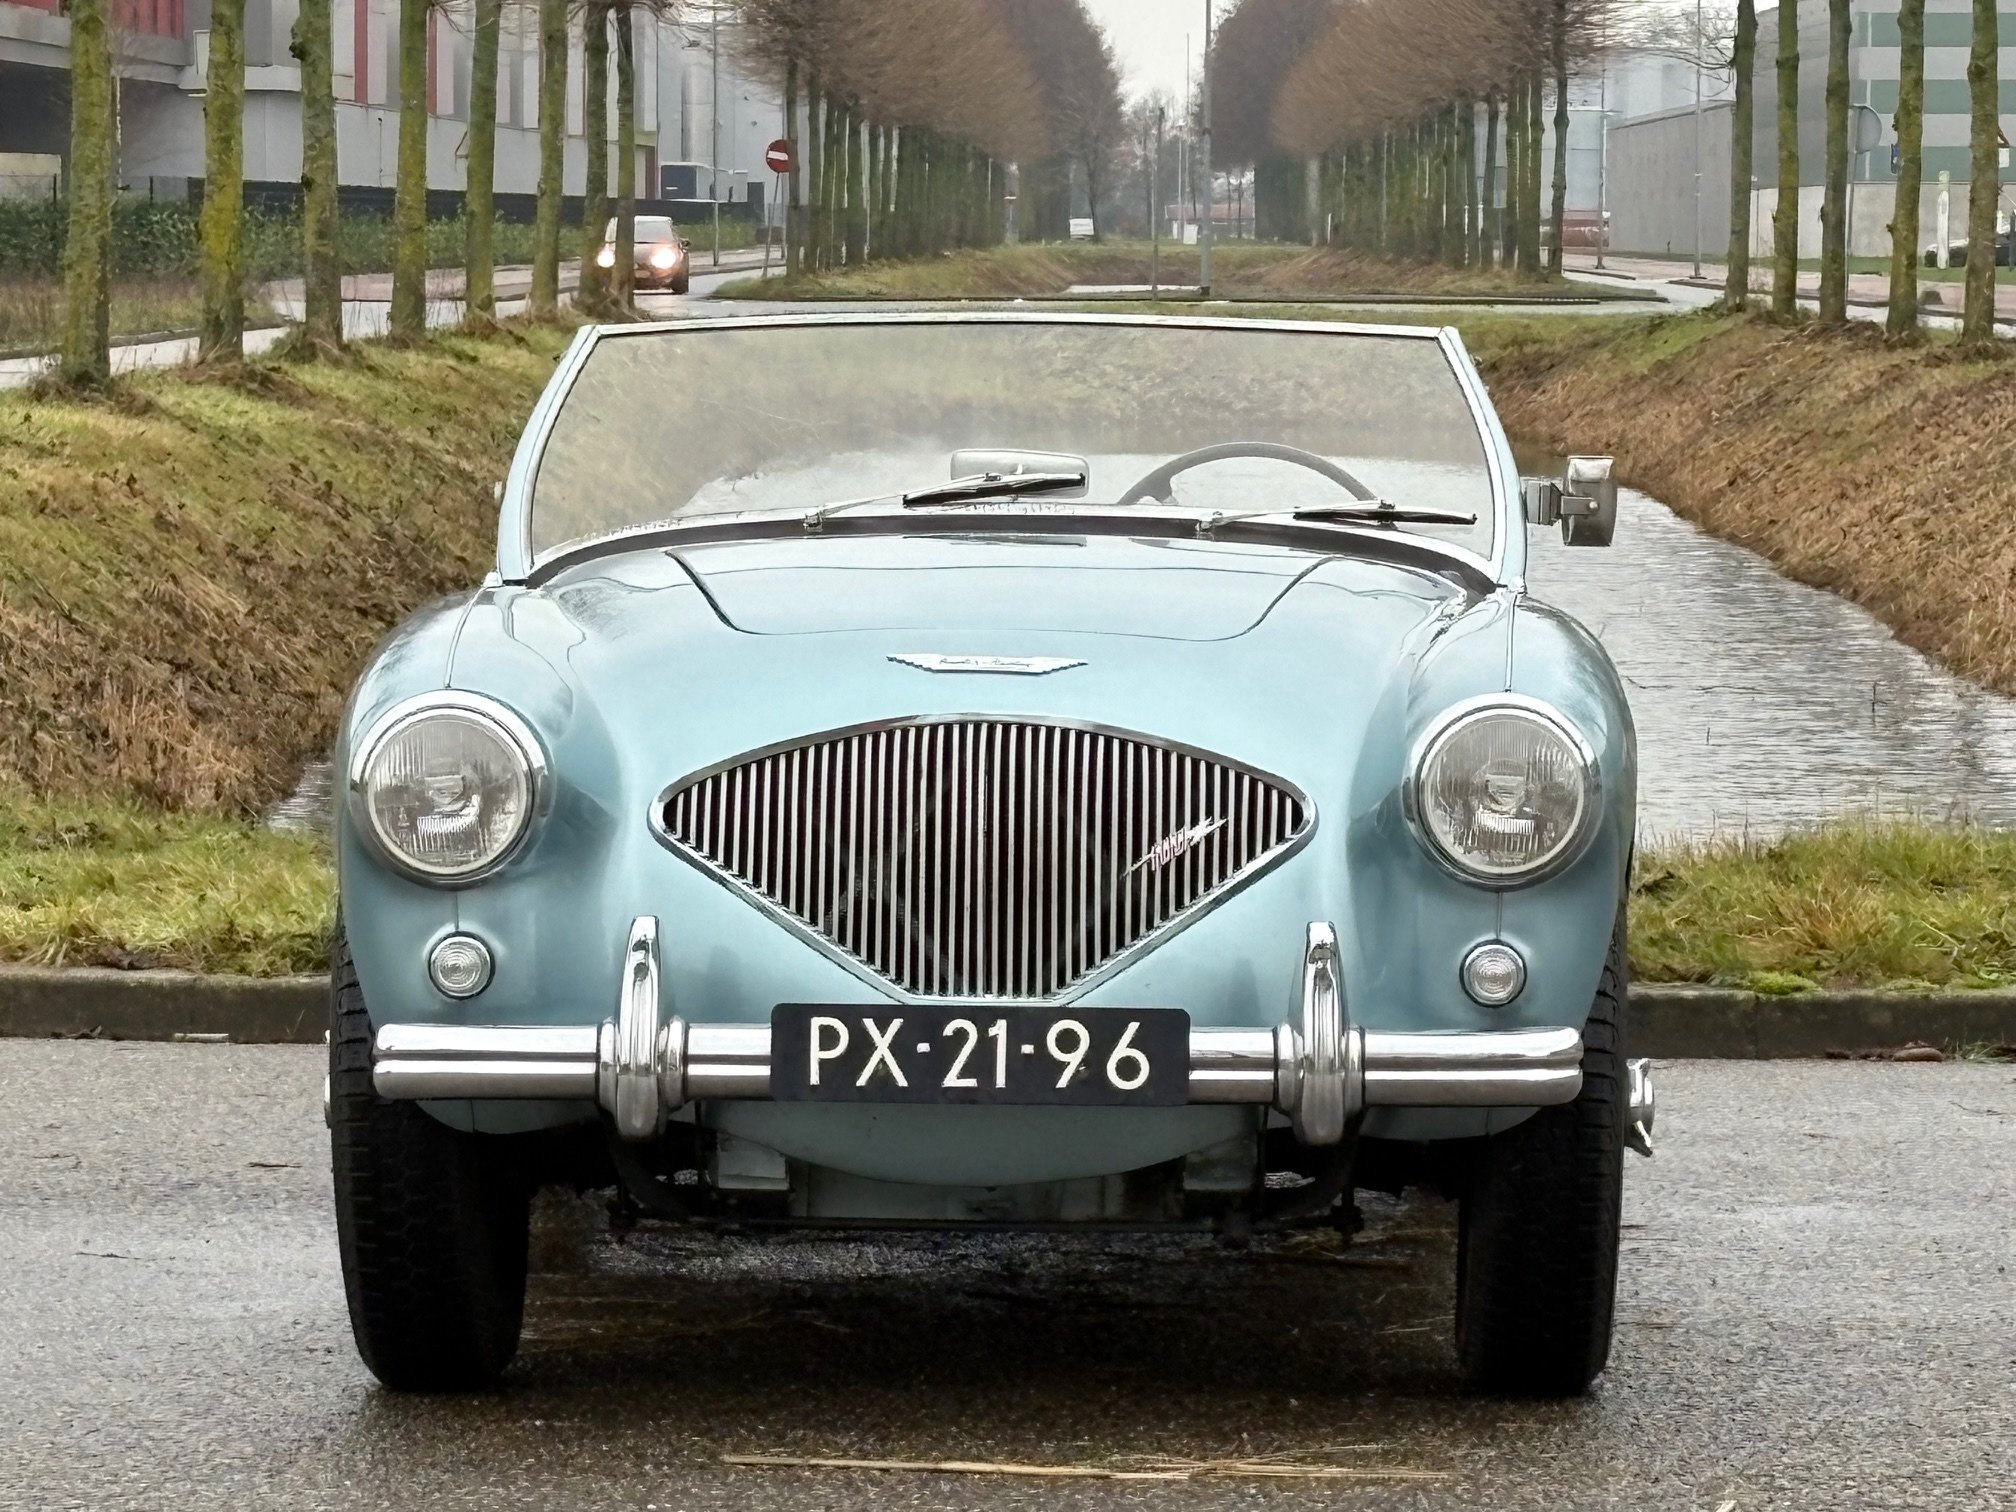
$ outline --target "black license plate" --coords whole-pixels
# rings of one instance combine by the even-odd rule
[[[941,1008],[784,1004],[772,1010],[771,1096],[782,1101],[960,1104],[1169,1106],[1188,1101],[1189,1017],[1183,1010],[1102,1008],[1073,1011],[1014,1007]]]

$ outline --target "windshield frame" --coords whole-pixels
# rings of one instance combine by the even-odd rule
[[[1397,532],[1410,545],[1501,586],[1523,587],[1526,567],[1525,531],[1511,447],[1458,332],[1450,327],[1188,316],[980,311],[856,312],[729,316],[581,328],[564,353],[522,432],[501,494],[496,569],[501,582],[520,585],[549,575],[557,563],[622,548],[633,539],[676,540],[704,528],[714,540],[740,520],[752,538],[774,534],[779,523],[794,524],[799,516],[771,511],[640,524],[536,558],[531,547],[534,482],[557,416],[596,347],[607,341],[774,327],[1016,324],[1118,326],[1233,331],[1261,330],[1336,339],[1399,338],[1437,343],[1468,406],[1489,473],[1493,544],[1488,558],[1468,548],[1410,531]],[[1020,529],[1064,529],[1067,521],[1111,516],[1114,506],[1066,500],[1038,517],[1016,515]],[[1278,518],[1304,540],[1312,529],[1333,540],[1395,538],[1394,528],[1289,520],[1285,513]],[[933,507],[889,512],[912,533],[943,533],[948,514],[971,518],[973,505],[950,511]],[[888,530],[888,518],[880,510],[850,517]],[[1129,506],[1128,517],[1164,517],[1170,510]],[[1182,521],[1200,522],[1206,512],[1177,507]]]

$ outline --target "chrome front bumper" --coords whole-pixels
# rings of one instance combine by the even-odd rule
[[[1370,1106],[1534,1108],[1573,1101],[1582,1084],[1580,1030],[1567,1027],[1417,1033],[1368,1030],[1350,1021],[1338,973],[1335,929],[1321,922],[1309,926],[1293,1017],[1274,1029],[1194,1028],[1190,1031],[1189,1102],[1270,1105],[1288,1116],[1299,1139],[1311,1145],[1335,1144]],[[770,1098],[770,1025],[692,1023],[664,1010],[655,918],[643,917],[632,924],[617,1012],[599,1025],[541,1027],[389,1024],[377,1029],[373,1083],[380,1096],[394,1100],[529,1099],[593,1101],[610,1115],[619,1134],[631,1140],[657,1137],[671,1113],[692,1102]]]

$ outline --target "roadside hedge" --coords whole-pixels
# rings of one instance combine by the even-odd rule
[[[115,277],[197,273],[197,210],[193,204],[119,198],[114,205],[113,253]],[[68,212],[64,199],[47,198],[32,200],[0,200],[0,275],[53,276],[59,273]],[[301,233],[298,215],[254,210],[245,215],[247,278],[257,281],[301,273]],[[343,262],[348,271],[377,272],[391,268],[393,235],[389,219],[377,215],[350,215],[340,222],[339,241]],[[459,266],[466,238],[462,218],[434,219],[428,229],[430,266]],[[494,254],[499,263],[528,262],[532,258],[532,226],[498,221],[493,230]]]

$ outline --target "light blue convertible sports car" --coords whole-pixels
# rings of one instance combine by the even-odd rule
[[[582,330],[536,408],[502,489],[496,569],[473,593],[421,610],[385,643],[357,684],[338,743],[341,920],[334,947],[329,1106],[344,1275],[359,1350],[383,1382],[416,1390],[480,1386],[513,1359],[524,1309],[529,1196],[541,1181],[613,1188],[627,1213],[694,1225],[1181,1226],[1226,1234],[1354,1220],[1354,1190],[1427,1186],[1461,1201],[1455,1342],[1466,1375],[1486,1389],[1572,1394],[1602,1370],[1610,1345],[1623,1151],[1649,1144],[1650,1075],[1625,1057],[1624,899],[1634,828],[1634,733],[1618,676],[1587,631],[1524,593],[1527,523],[1604,545],[1616,506],[1604,459],[1523,486],[1477,374],[1453,331],[1231,320],[936,314],[719,320]]]

